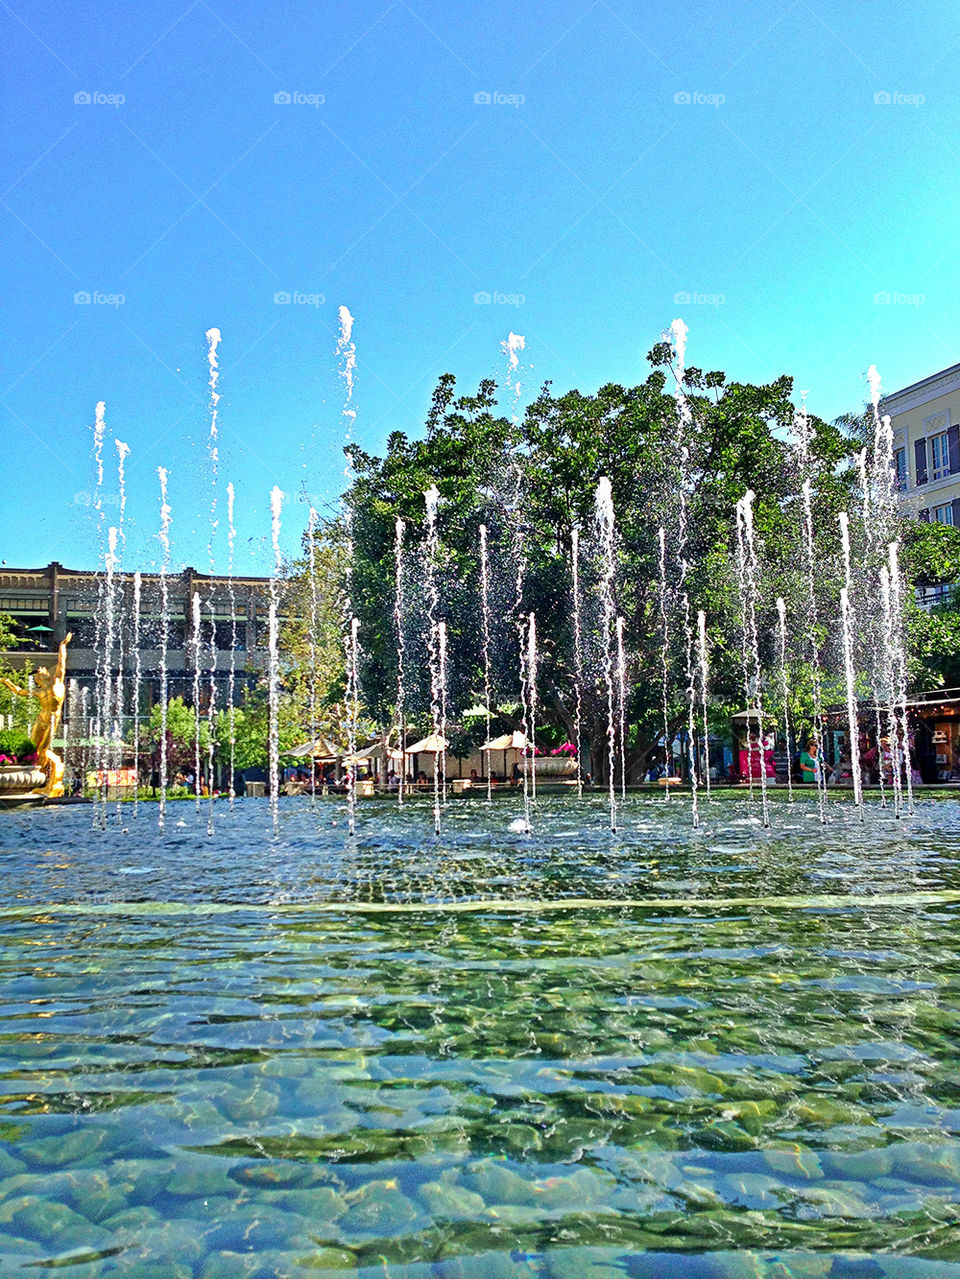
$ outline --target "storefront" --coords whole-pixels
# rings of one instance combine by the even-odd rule
[[[908,704],[907,709],[913,733],[914,766],[924,783],[960,783],[960,689],[947,689],[918,694]]]

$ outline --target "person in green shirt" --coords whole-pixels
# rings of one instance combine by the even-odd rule
[[[807,741],[806,748],[800,755],[799,760],[803,783],[817,783],[820,779],[821,771],[821,762],[818,756],[818,745],[816,739],[812,738]],[[829,772],[829,766],[824,765],[825,770]]]

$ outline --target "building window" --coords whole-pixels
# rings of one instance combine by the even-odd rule
[[[216,647],[219,652],[230,652],[234,632],[232,623],[228,620],[216,620],[215,627]],[[246,627],[246,619],[236,622],[236,651],[245,651]]]
[[[92,617],[84,617],[68,616],[67,625],[67,630],[71,632],[73,637],[72,643],[74,649],[91,649],[95,647],[96,637],[96,620]]]
[[[946,503],[932,508],[933,521],[945,525],[953,525],[953,503]]]
[[[948,432],[943,432],[930,437],[930,453],[932,469],[931,477],[934,481],[950,474],[950,464],[948,438]]]
[[[894,482],[896,491],[903,491],[907,488],[908,482],[906,448],[897,448],[894,454]]]

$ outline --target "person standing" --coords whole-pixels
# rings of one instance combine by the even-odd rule
[[[809,738],[806,744],[806,749],[801,752],[799,759],[802,781],[809,784],[820,782],[822,768],[829,772],[829,766],[823,765],[819,757],[818,744],[815,738]]]

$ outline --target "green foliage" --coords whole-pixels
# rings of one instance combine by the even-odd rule
[[[457,712],[484,695],[478,528],[487,525],[495,597],[492,601],[492,703],[516,702],[518,691],[517,623],[535,611],[539,638],[540,723],[547,741],[572,737],[571,529],[581,529],[586,673],[582,692],[586,738],[601,746],[606,732],[607,699],[601,673],[597,588],[600,571],[593,529],[595,493],[601,475],[610,479],[619,532],[616,612],[624,617],[629,654],[629,721],[635,750],[642,756],[662,731],[662,628],[659,597],[659,528],[667,529],[666,574],[671,585],[682,580],[690,611],[684,615],[678,594],[669,603],[668,716],[675,725],[683,720],[686,688],[684,626],[702,608],[707,616],[715,713],[719,719],[743,705],[740,597],[733,555],[733,506],[748,488],[755,492],[754,515],[763,566],[757,620],[762,636],[775,633],[775,597],[783,595],[800,633],[789,654],[797,716],[809,715],[812,683],[808,635],[824,646],[831,638],[822,619],[835,616],[839,568],[838,513],[852,502],[852,441],[839,427],[810,417],[810,453],[803,459],[786,437],[796,414],[789,377],[760,387],[728,381],[723,373],[688,369],[684,380],[691,421],[686,430],[685,546],[679,542],[680,466],[677,399],[666,391],[670,346],[662,343],[650,353],[655,367],[643,384],[629,388],[610,383],[591,396],[575,389],[556,396],[547,384],[518,423],[496,413],[495,384],[484,380],[474,396],[456,396],[453,376],[440,378],[422,440],[392,433],[382,459],[350,447],[356,478],[348,495],[355,555],[348,591],[361,622],[363,693],[367,711],[385,733],[396,718],[398,637],[392,609],[395,589],[395,520],[404,520],[405,578],[404,666],[407,720],[423,716],[429,707],[424,492],[434,483],[440,491],[438,577],[440,613],[448,631],[450,728],[460,746],[474,742],[475,725],[457,723]],[[802,530],[801,483],[811,481],[818,550],[814,604],[821,621],[811,618]],[[522,598],[513,598],[519,559],[524,563]],[[762,656],[769,670],[774,655],[768,645]]]
[[[13,665],[7,656],[9,650],[23,648],[24,640],[19,637],[14,617],[0,612],[0,676],[9,679],[20,687],[26,687],[33,668],[30,662]],[[12,692],[0,683],[0,717],[10,717],[18,724],[29,726],[33,721],[39,708],[37,701],[33,698],[24,698]]]
[[[15,762],[21,762],[36,756],[36,746],[32,741],[22,730],[14,728],[7,730],[0,730],[0,757],[5,756]]]
[[[911,591],[906,602],[911,656],[910,676],[914,686],[923,689],[960,686],[960,602],[955,588],[940,602],[926,610],[917,606]],[[903,529],[901,560],[906,580],[925,587],[960,581],[960,529],[934,522],[910,521]]]
[[[960,528],[934,522],[910,521],[904,528],[901,558],[906,577],[920,585],[934,585],[939,583],[960,581]]]
[[[309,530],[304,534],[302,556],[287,567],[284,589],[284,620],[280,633],[281,665],[279,715],[281,747],[285,749],[319,735],[347,744],[344,730],[345,664],[344,633],[349,582],[347,533],[342,521],[330,520],[317,525],[311,542]],[[265,725],[266,704],[259,689],[257,722]]]
[[[175,697],[169,700],[167,707],[167,758],[169,771],[189,771],[194,767],[197,718],[193,708],[186,705],[182,697]],[[141,749],[158,759],[161,740],[162,713],[160,704],[155,704],[151,709],[149,720],[141,729]],[[201,760],[206,760],[210,737],[209,724],[205,716],[200,715],[199,736]]]

